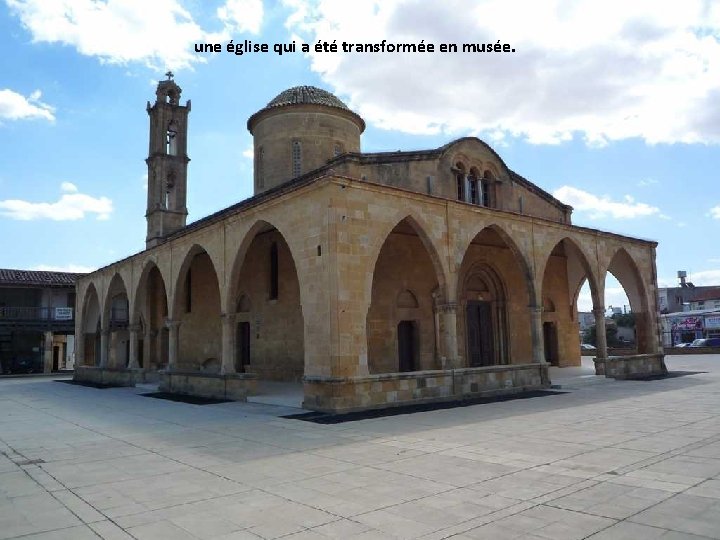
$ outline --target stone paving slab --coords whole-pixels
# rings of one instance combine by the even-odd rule
[[[554,382],[569,392],[540,398],[491,403],[322,426],[280,417],[300,411],[281,401],[281,406],[264,403],[229,403],[199,406],[142,397],[148,388],[97,389],[56,383],[47,378],[0,379],[0,539],[235,539],[280,538],[296,539],[478,538],[499,539],[720,539],[720,355],[667,358],[669,368],[696,373],[657,381],[592,380],[585,372],[553,370]]]

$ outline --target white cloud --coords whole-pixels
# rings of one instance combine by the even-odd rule
[[[139,62],[157,69],[171,68],[176,69],[190,67],[193,63],[205,61],[204,57],[194,52],[193,46],[195,42],[217,42],[221,36],[207,32],[196,23],[189,12],[176,0],[110,0],[104,1],[86,0],[6,0],[12,13],[16,15],[31,34],[34,42],[58,43],[71,46],[84,55],[97,57],[103,62],[115,64]]]
[[[697,286],[716,286],[720,285],[720,269],[715,269],[711,270],[707,270],[694,272],[689,272],[688,276],[688,280]]]
[[[27,221],[31,220],[46,219],[57,221],[81,220],[88,214],[96,214],[98,220],[108,220],[113,210],[112,201],[106,197],[95,197],[77,192],[77,188],[69,182],[62,182],[61,188],[64,193],[57,202],[33,202],[13,199],[0,201],[0,216],[8,217],[12,219]],[[68,190],[70,185],[75,191]]]
[[[62,182],[60,188],[61,186],[61,191],[62,191],[66,193],[77,193],[78,189],[76,185],[70,182]]]
[[[563,186],[553,192],[554,196],[563,202],[572,206],[575,210],[588,213],[592,219],[609,216],[618,219],[629,219],[654,215],[661,216],[659,208],[635,201],[633,197],[626,194],[623,201],[614,201],[608,196],[598,196],[570,186]]]
[[[714,219],[720,219],[720,205],[718,205],[710,209],[710,216]]]
[[[494,43],[498,40],[515,48],[515,53],[314,53],[309,54],[313,70],[368,121],[383,128],[415,133],[504,133],[536,143],[559,143],[580,134],[589,145],[600,146],[611,141],[637,137],[649,142],[720,142],[720,28],[720,2],[688,0],[679,8],[676,0],[576,0],[541,0],[523,3],[521,15],[516,3],[503,0],[430,2],[418,0],[377,0],[362,2],[338,2],[334,0],[283,0],[290,11],[286,24],[291,33],[314,45],[317,40],[357,43],[377,43],[384,39],[397,43]]]
[[[254,157],[254,148],[252,144],[242,152],[242,156],[247,159],[253,159]]]
[[[647,178],[647,179],[640,180],[637,185],[640,187],[647,187],[658,184],[657,180],[651,178]]]
[[[262,0],[227,0],[225,4],[217,9],[217,16],[226,26],[229,30],[237,32],[249,32],[254,34],[258,34],[262,25],[263,15],[263,4]]]
[[[0,120],[42,119],[52,122],[55,120],[54,114],[54,108],[47,104],[40,101],[41,92],[36,90],[26,97],[9,89],[2,89],[0,92]]]
[[[71,264],[61,265],[63,266],[53,265],[37,265],[30,270],[43,271],[65,272],[76,273],[88,273],[93,271],[98,268],[81,265]]]

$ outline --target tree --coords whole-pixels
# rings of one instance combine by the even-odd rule
[[[616,347],[622,345],[617,338],[617,328],[613,325],[606,325],[606,342],[608,347]],[[583,337],[583,342],[588,343],[594,346],[597,346],[596,326],[594,325],[585,330]]]

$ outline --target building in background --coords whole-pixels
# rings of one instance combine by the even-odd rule
[[[690,304],[694,302],[705,300],[704,296],[707,292],[716,298],[718,302],[718,307],[720,307],[720,287],[716,286],[696,286],[691,282],[687,280],[687,272],[682,270],[677,272],[679,282],[679,286],[675,287],[666,287],[658,288],[658,303],[660,311],[663,314],[679,312],[700,309],[705,309],[705,307],[694,307]]]
[[[0,269],[0,370],[3,374],[16,373],[46,372],[74,369],[75,281],[83,274],[58,272]]]

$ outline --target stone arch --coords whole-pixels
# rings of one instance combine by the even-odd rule
[[[291,381],[301,381],[306,369],[305,346],[305,328],[303,310],[303,291],[293,246],[286,235],[273,222],[260,220],[249,227],[239,244],[229,273],[225,300],[226,310],[233,326],[230,338],[230,347],[226,361],[237,371],[251,373],[263,379]]]
[[[79,342],[79,355],[81,360],[80,365],[98,366],[101,360],[100,349],[101,338],[100,333],[102,331],[101,316],[102,312],[98,293],[95,284],[91,282],[85,290],[81,306],[81,319]]]
[[[237,275],[245,261],[249,248],[255,237],[259,234],[273,229],[277,231],[284,240],[288,248],[297,272],[297,278],[300,283],[301,297],[301,307],[305,289],[302,285],[301,275],[297,270],[298,253],[295,244],[287,239],[291,238],[284,229],[278,226],[275,221],[261,220],[257,220],[247,231],[244,235],[234,255],[228,274],[228,283],[225,296],[223,300],[227,310],[234,309],[238,302],[243,292],[237,279]]]
[[[446,280],[440,257],[421,223],[412,215],[406,215],[401,219],[393,221],[393,226],[384,232],[381,243],[373,245],[369,261],[372,272],[368,272],[367,310],[365,320],[366,327],[368,368],[371,373],[380,373],[434,369],[439,367],[437,320],[435,315],[439,296],[445,296]]]
[[[156,370],[166,367],[168,362],[169,334],[166,324],[169,313],[168,287],[162,271],[154,259],[149,259],[144,262],[136,287],[130,320],[130,324],[136,326],[139,333],[138,351],[137,356],[138,366],[145,369]]]
[[[129,360],[129,343],[130,339],[128,330],[129,320],[130,295],[125,280],[120,272],[115,272],[112,276],[106,289],[103,308],[103,331],[108,332],[107,342],[102,346],[106,349],[100,352],[105,355],[105,366],[115,368],[122,368],[127,367]]]
[[[656,353],[658,348],[654,330],[655,315],[650,313],[651,304],[648,299],[647,292],[648,288],[634,259],[624,247],[619,247],[614,253],[603,274],[606,278],[608,273],[612,274],[622,286],[628,298],[635,321],[636,344],[638,353]]]
[[[575,267],[571,269],[575,275],[568,277],[568,287],[571,303],[569,304],[574,306],[585,280],[583,279],[578,279],[579,272],[583,272],[588,282],[591,292],[592,299],[595,306],[602,306],[603,304],[601,296],[602,288],[593,269],[592,259],[583,246],[570,236],[564,236],[555,242],[551,250],[546,253],[537,266],[537,277],[542,286],[542,282],[545,276],[548,264],[552,255],[557,253],[559,248],[565,252],[569,252],[568,256],[574,258]]]
[[[176,346],[177,354],[175,358],[169,353],[170,364],[174,361],[180,370],[199,371],[212,359],[219,360],[209,364],[218,365],[222,356],[221,321],[221,304],[222,294],[217,266],[208,251],[201,245],[196,243],[188,248],[175,278],[172,300],[170,307],[170,320],[168,324],[177,328],[177,336],[170,331],[170,349]]]
[[[456,287],[457,313],[458,357],[466,359],[465,364],[470,365],[477,360],[478,349],[491,350],[491,355],[483,353],[481,365],[486,365],[490,358],[496,363],[528,363],[533,356],[532,320],[529,306],[540,306],[531,269],[525,256],[512,237],[499,225],[491,223],[481,227],[469,237],[458,266]],[[483,276],[482,280],[495,292],[486,298],[484,292],[471,289],[473,275],[479,273]],[[491,321],[492,333],[479,334],[482,328],[489,328],[487,321]]]
[[[568,235],[557,240],[550,250],[543,254],[537,269],[537,280],[541,288],[540,293],[543,299],[542,322],[544,360],[550,364],[563,367],[580,365],[580,328],[577,316],[576,302],[583,284],[588,281],[595,309],[602,306],[599,288],[587,254],[582,245]],[[555,309],[551,311],[546,308],[549,301]]]
[[[447,301],[448,295],[448,274],[439,251],[426,231],[431,230],[422,218],[413,213],[405,213],[404,215],[399,214],[382,229],[375,237],[369,253],[364,289],[366,299],[369,299],[365,308],[369,309],[374,273],[380,253],[388,237],[403,221],[408,223],[420,239],[430,258],[437,278],[439,298],[440,303]]]
[[[532,270],[532,265],[529,263],[528,258],[520,248],[518,243],[501,225],[494,223],[488,223],[478,228],[469,235],[466,239],[466,244],[461,247],[462,258],[459,261],[457,272],[459,278],[460,270],[470,248],[474,241],[487,230],[491,231],[499,237],[505,245],[512,253],[516,260],[525,279],[526,284],[526,288],[531,304],[539,306],[540,300],[537,294],[536,286]],[[456,285],[455,291],[459,290]],[[458,286],[460,282],[458,278]]]

